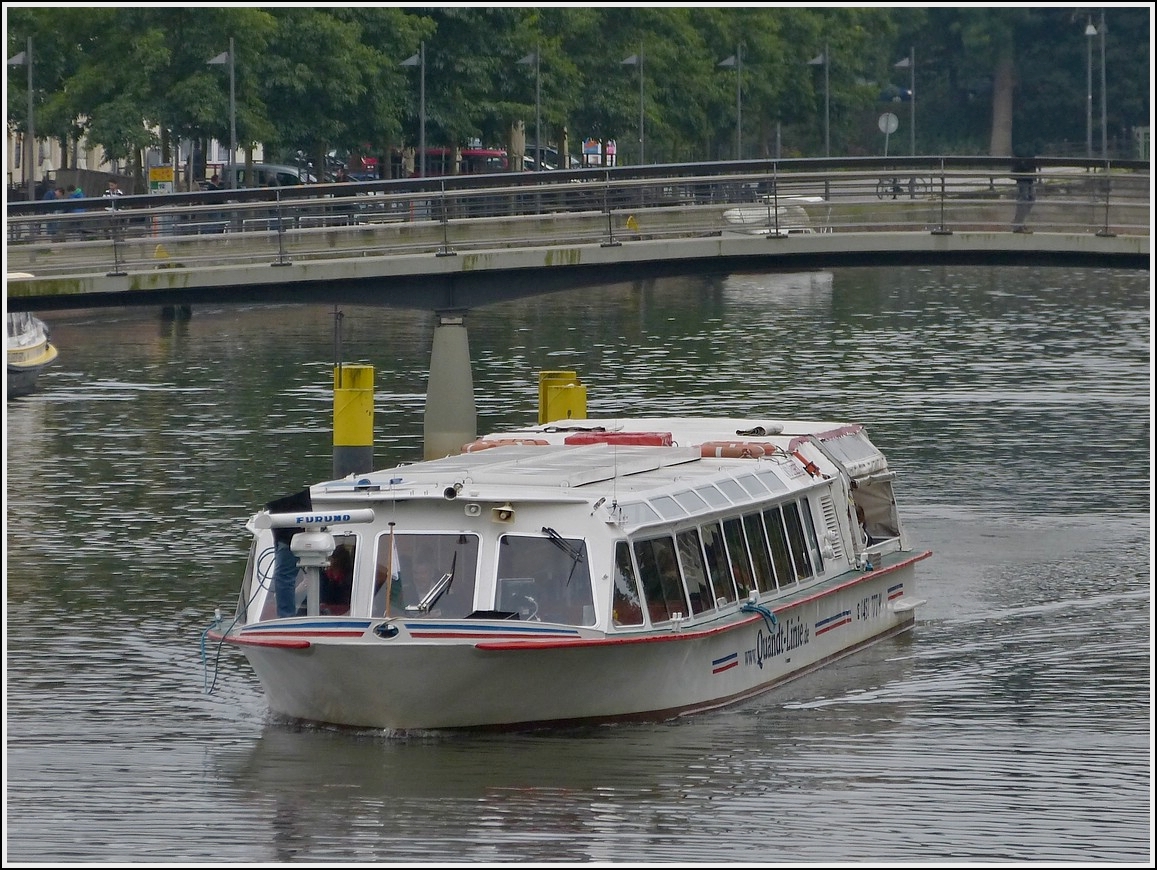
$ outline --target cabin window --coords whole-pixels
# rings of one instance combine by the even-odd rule
[[[778,583],[781,588],[786,585],[795,582],[795,576],[792,566],[781,509],[777,507],[772,507],[764,510],[763,514]]]
[[[692,613],[698,614],[715,608],[715,601],[707,575],[698,530],[691,529],[680,532],[676,535],[677,548]]]
[[[823,569],[823,560],[809,502],[805,499],[800,502],[801,513],[804,523],[804,528],[810,548],[811,555],[817,574],[822,573]]]
[[[293,615],[304,616],[330,615],[341,616],[350,613],[355,572],[358,535],[353,534],[334,535],[335,546],[326,566],[319,569],[295,568]],[[277,619],[277,598],[274,580],[276,566],[275,549],[271,536],[268,547],[257,557],[254,582],[267,589],[259,620]]]
[[[356,556],[357,535],[352,534],[334,536],[335,547],[329,558],[328,564],[319,571],[319,614],[324,615],[346,616],[350,611]]]
[[[716,522],[701,526],[701,537],[715,597],[717,604],[733,602],[737,599],[736,591],[729,567],[721,526]]]
[[[371,614],[375,617],[387,616],[464,618],[474,611],[474,595],[478,566],[479,538],[474,534],[416,533],[387,533],[379,534],[376,544],[376,565],[374,593]]]
[[[684,509],[672,498],[668,496],[662,496],[651,500],[652,507],[665,519],[671,519],[681,517],[686,515]]]
[[[788,536],[788,540],[797,578],[801,581],[812,576],[813,570],[806,545],[798,504],[794,502],[789,502],[783,505],[783,513]]]
[[[615,626],[639,626],[643,624],[641,598],[628,544],[624,540],[616,543],[612,609],[612,621]]]
[[[595,612],[590,572],[585,541],[578,538],[564,538],[556,532],[541,536],[503,535],[499,542],[495,610],[505,613],[517,613],[521,619],[577,625],[595,625]]]
[[[675,499],[684,509],[688,514],[692,514],[704,511],[707,506],[700,495],[691,491],[684,491],[675,495]]]
[[[258,555],[259,538],[255,536],[251,543],[238,605],[238,617],[244,621],[270,619],[276,615],[275,596],[272,587],[273,550],[272,545]],[[264,590],[264,604],[254,606],[259,596]]]
[[[744,490],[735,480],[725,479],[719,481],[717,485],[732,502],[739,504],[751,499]]]
[[[731,518],[723,521],[724,537],[726,542],[730,566],[735,582],[739,598],[746,599],[751,591],[755,588],[750,558],[746,546],[741,520],[737,518]]]
[[[787,487],[774,471],[768,470],[757,473],[757,477],[763,482],[771,493],[786,492]]]
[[[753,563],[756,585],[760,592],[771,592],[776,590],[775,576],[772,568],[769,549],[763,527],[763,523],[759,512],[744,515],[743,522]]]
[[[747,493],[753,496],[760,497],[767,495],[767,490],[760,479],[755,474],[748,474],[738,478],[739,483]]]
[[[721,492],[713,486],[704,486],[696,489],[695,491],[706,503],[712,507],[717,507],[726,506],[728,502]]]
[[[643,502],[641,503],[635,503],[621,504],[620,509],[621,515],[625,524],[630,525],[641,525],[654,522],[661,518],[649,504]]]
[[[673,618],[678,614],[687,615],[689,611],[680,577],[673,538],[667,536],[659,538],[635,542],[634,549],[646,602],[652,623],[664,622]]]

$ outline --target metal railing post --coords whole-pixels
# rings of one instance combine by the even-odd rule
[[[448,205],[446,195],[445,179],[440,182],[441,186],[440,201],[443,235],[443,247],[435,253],[437,257],[451,256],[455,256],[456,252],[449,247],[448,238]]]
[[[1099,237],[1106,238],[1112,238],[1116,235],[1110,231],[1109,226],[1110,201],[1111,193],[1111,169],[1110,162],[1106,157],[1105,164],[1105,178],[1102,186],[1105,194],[1104,221],[1103,227],[1095,234]]]
[[[604,213],[606,214],[608,222],[608,241],[601,243],[601,247],[614,247],[621,246],[621,242],[616,241],[614,237],[613,224],[613,216],[609,204],[609,172],[605,172],[604,187]]]
[[[939,167],[940,175],[940,224],[931,231],[931,235],[952,235],[952,231],[946,228],[946,170],[943,157],[941,158]]]
[[[780,235],[778,199],[778,163],[773,161],[772,168],[772,193],[769,199],[769,226],[773,226],[774,229],[773,238],[786,238],[787,234]],[[770,208],[774,208],[774,223],[772,219]]]
[[[284,231],[281,199],[280,194],[280,189],[276,189],[277,219],[278,252],[278,260],[270,265],[278,267],[292,265],[285,255],[284,242]]]
[[[120,260],[120,241],[118,230],[118,221],[116,215],[116,200],[115,196],[109,196],[111,218],[110,219],[110,229],[114,258],[114,271],[107,273],[107,277],[117,277],[124,276],[128,273],[121,267]]]

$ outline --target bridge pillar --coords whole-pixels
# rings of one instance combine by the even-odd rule
[[[476,407],[473,390],[467,329],[464,320],[465,311],[461,310],[436,311],[436,323],[433,336],[424,420],[424,459],[432,459],[459,454],[462,445],[477,439]]]

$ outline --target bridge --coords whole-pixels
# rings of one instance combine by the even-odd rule
[[[1151,188],[1148,162],[1040,159],[1028,233],[1013,233],[1017,187],[1007,158],[928,157],[734,162],[542,172],[64,201],[65,212],[50,202],[13,203],[7,209],[7,304],[11,311],[138,305],[185,306],[201,303],[307,302],[377,304],[433,310],[467,309],[498,301],[590,285],[680,274],[717,274],[924,264],[1035,265],[1150,269]]]

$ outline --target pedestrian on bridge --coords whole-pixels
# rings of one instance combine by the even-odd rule
[[[1011,168],[1016,185],[1016,210],[1013,221],[1013,233],[1029,233],[1033,231],[1026,226],[1026,221],[1035,201],[1035,188],[1037,168],[1037,162],[1034,148],[1021,147],[1017,149]]]

